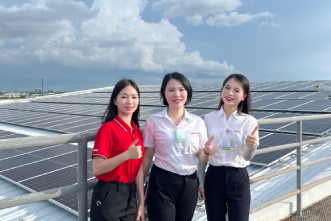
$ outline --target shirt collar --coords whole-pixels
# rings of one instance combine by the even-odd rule
[[[240,115],[238,113],[237,109],[230,115],[232,115],[237,119],[241,118],[240,117]],[[225,116],[225,113],[223,109],[223,105],[221,108],[222,109],[220,109],[218,114],[217,117],[218,119],[223,113]]]
[[[121,118],[116,115],[114,118],[114,120],[118,125],[122,127],[125,132],[130,131],[131,131],[131,127],[124,122]],[[137,128],[133,121],[131,120],[132,129],[134,130],[138,129]]]
[[[167,114],[167,109],[169,108],[165,108],[163,111],[156,114],[155,115],[155,116],[160,117],[164,117],[169,118]],[[184,107],[184,109],[185,115],[183,119],[185,119],[185,118],[189,120],[190,121],[194,120],[193,119],[192,114],[188,112],[187,111]]]

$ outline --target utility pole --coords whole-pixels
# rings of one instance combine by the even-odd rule
[[[45,77],[43,77],[41,78],[42,82],[42,96],[44,96],[44,85]]]
[[[17,85],[15,85],[15,94],[17,94]]]
[[[89,89],[91,89],[91,84],[89,84]]]

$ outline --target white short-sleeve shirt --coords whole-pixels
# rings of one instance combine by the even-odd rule
[[[212,141],[215,146],[216,152],[212,157],[209,163],[214,166],[229,166],[239,168],[243,168],[249,165],[249,161],[245,161],[244,154],[249,155],[248,151],[253,151],[253,148],[246,147],[245,141],[248,135],[252,134],[251,133],[257,125],[257,120],[253,116],[246,114],[242,113],[239,115],[237,111],[233,112],[226,122],[226,115],[223,110],[223,108],[219,109],[221,110],[214,111],[206,115],[204,119],[206,125],[208,137],[209,138],[215,135],[215,139]],[[230,150],[223,149],[223,140],[226,136],[230,143]],[[259,143],[259,137],[257,132],[257,146]]]
[[[145,148],[155,148],[155,160],[154,164],[158,167],[171,172],[181,175],[189,175],[195,172],[197,165],[196,159],[199,148],[204,148],[207,140],[207,134],[205,125],[202,119],[195,115],[190,113],[185,110],[185,116],[177,127],[167,115],[167,109],[148,118],[146,122],[143,136]],[[178,129],[183,130],[185,135],[185,142],[177,141],[176,130]]]

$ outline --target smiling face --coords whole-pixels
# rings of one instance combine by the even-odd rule
[[[221,97],[224,103],[225,108],[226,107],[230,107],[232,109],[236,109],[238,105],[241,101],[244,101],[247,95],[245,94],[242,86],[239,82],[232,78],[231,77],[225,84],[222,90]]]
[[[177,80],[175,79],[171,79],[167,84],[164,92],[163,92],[167,101],[169,105],[169,109],[177,110],[183,108],[185,103],[186,103],[187,97],[187,92],[183,85]]]
[[[125,116],[132,116],[132,115],[136,110],[138,106],[139,102],[139,98],[138,93],[134,87],[130,86],[127,86],[121,90],[118,95],[114,101],[114,103],[117,107],[118,111],[118,116],[121,118]]]

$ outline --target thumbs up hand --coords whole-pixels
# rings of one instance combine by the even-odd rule
[[[248,135],[245,141],[247,147],[252,148],[254,148],[255,144],[256,146],[257,141],[257,137],[256,137],[258,130],[259,126],[256,126],[252,132],[251,135]]]
[[[213,155],[215,154],[215,147],[213,143],[211,142],[215,139],[215,135],[214,135],[205,143],[205,147],[204,149],[207,154],[212,156]]]
[[[127,158],[128,159],[138,159],[142,157],[142,156],[141,146],[140,145],[136,146],[135,146],[138,141],[138,139],[136,139],[129,147],[127,151],[126,150]]]

